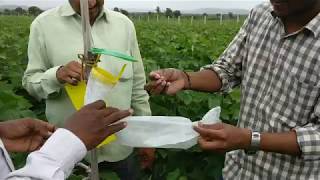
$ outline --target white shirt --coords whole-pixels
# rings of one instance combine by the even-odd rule
[[[1,151],[0,158],[0,179],[15,180],[31,180],[35,179],[52,180],[57,180],[66,179],[71,173],[76,163],[77,163],[83,159],[87,152],[87,150],[84,144],[79,138],[69,131],[65,129],[58,129],[47,141],[40,150],[32,153],[27,157],[27,161],[25,166],[15,171],[9,156],[3,144],[0,139],[0,147]]]

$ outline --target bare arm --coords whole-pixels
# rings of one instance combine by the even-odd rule
[[[187,83],[185,89],[187,89],[199,91],[211,92],[215,92],[220,90],[222,86],[222,83],[219,77],[218,76],[214,71],[210,70],[201,70],[203,71],[195,72],[190,72],[186,73],[188,74],[190,79],[190,83]]]
[[[251,143],[251,130],[243,128],[239,128],[228,124],[218,123],[220,124],[208,125],[200,125],[199,127],[195,127],[195,129],[201,136],[199,140],[199,144],[204,150],[208,150],[222,152],[226,152],[239,149],[243,149],[244,150],[249,148]],[[301,151],[298,144],[297,140],[297,136],[294,130],[289,132],[279,133],[262,133],[261,135],[260,150],[268,152],[272,152],[297,156],[301,155]]]

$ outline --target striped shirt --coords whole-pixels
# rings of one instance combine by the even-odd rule
[[[205,69],[210,69],[215,71],[221,79],[223,84],[222,91],[228,92],[235,86],[240,85],[242,90],[240,117],[238,127],[248,128],[261,132],[277,133],[295,130],[297,135],[297,140],[302,153],[300,157],[260,151],[251,157],[242,150],[238,150],[227,153],[223,174],[225,179],[304,179],[320,179],[320,97],[320,13],[304,27],[300,30],[290,34],[286,33],[284,26],[280,18],[274,15],[271,3],[265,3],[253,9],[240,31],[221,57],[211,65],[206,66]]]

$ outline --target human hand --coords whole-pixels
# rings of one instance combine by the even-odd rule
[[[39,149],[55,130],[55,126],[48,123],[40,120],[36,120],[28,118],[18,120],[8,121],[0,123],[0,136],[4,144],[6,149],[10,152],[31,152]]]
[[[251,134],[250,130],[236,127],[228,124],[220,123],[210,125],[206,125],[199,123],[198,127],[194,126],[194,130],[198,132],[200,135],[198,142],[201,148],[204,150],[214,151],[223,153],[239,149],[246,149],[250,146],[251,140]]]
[[[56,74],[58,81],[62,84],[68,83],[69,84],[73,85],[77,85],[80,80],[81,82],[82,72],[82,66],[79,62],[75,61],[72,61],[70,62],[64,66],[61,66],[58,70]]]
[[[151,72],[149,76],[151,82],[148,83],[145,87],[146,90],[152,94],[159,94],[164,93],[170,95],[174,95],[178,92],[184,89],[186,89],[186,87],[188,83],[188,78],[184,72],[180,70],[171,68],[169,69],[163,69]]]
[[[80,138],[87,148],[87,150],[91,150],[101,143],[104,139],[113,134],[125,128],[127,123],[123,122],[116,123],[120,120],[133,114],[132,110],[121,111],[115,108],[110,107],[106,109],[106,104],[102,101],[98,101],[83,107],[80,111],[79,111],[74,114],[68,119],[64,127],[72,132],[76,135],[76,136]]]

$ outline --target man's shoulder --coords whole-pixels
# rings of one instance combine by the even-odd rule
[[[115,21],[124,23],[129,25],[133,25],[133,22],[125,15],[119,12],[113,11],[114,10],[105,9],[105,11],[106,11],[108,15],[107,18],[111,20],[115,20]]]
[[[56,8],[49,9],[43,12],[35,18],[33,22],[37,22],[39,23],[44,22],[48,22],[49,19],[50,21],[50,19],[59,17],[59,12],[61,7],[54,7]]]
[[[263,15],[267,14],[272,12],[273,8],[272,10],[272,4],[271,6],[270,2],[265,2],[263,3],[262,3],[258,5],[254,8],[252,10],[252,14],[260,16]]]

